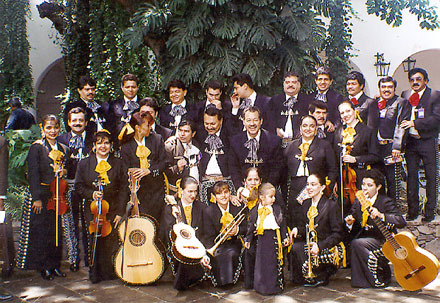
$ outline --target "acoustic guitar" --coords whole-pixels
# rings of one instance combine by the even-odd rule
[[[119,226],[118,233],[122,243],[115,257],[114,264],[116,274],[120,279],[128,284],[135,285],[143,285],[150,284],[158,280],[163,275],[165,267],[164,258],[155,243],[156,237],[156,226],[152,219],[146,216],[139,216],[139,201],[137,197],[137,192],[139,188],[139,180],[135,179],[132,173],[133,169],[129,169],[130,186],[131,196],[131,202],[133,206],[132,216]]]
[[[406,290],[413,291],[419,290],[434,280],[438,274],[439,266],[439,261],[434,255],[426,250],[419,247],[414,236],[409,232],[403,232],[393,235],[385,226],[384,222],[378,218],[372,219],[386,239],[386,241],[382,247],[382,251],[385,256],[394,266],[394,274],[399,285]],[[359,191],[355,194],[362,206],[369,210],[372,204],[367,200],[362,191]]]
[[[165,200],[168,204],[172,206],[173,211],[173,215],[176,219],[177,223],[173,227],[170,232],[170,237],[172,244],[171,251],[177,260],[182,263],[189,264],[195,264],[199,263],[202,257],[206,255],[206,250],[204,246],[196,236],[196,233],[193,227],[185,223],[178,205],[173,196],[166,196]]]

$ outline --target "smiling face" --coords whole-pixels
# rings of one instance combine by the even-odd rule
[[[315,82],[317,86],[318,91],[321,93],[323,93],[328,90],[331,85],[333,81],[333,80],[330,79],[329,75],[325,74],[320,74],[315,80]]]
[[[68,122],[68,124],[72,131],[74,133],[77,135],[81,134],[84,130],[87,124],[86,120],[85,119],[85,115],[82,113],[72,113]]]
[[[94,144],[94,146],[96,151],[96,155],[100,157],[101,158],[106,158],[108,155],[111,149],[111,144],[108,138],[106,137],[100,137]]]
[[[204,126],[209,135],[213,135],[217,133],[220,129],[222,124],[222,120],[219,120],[217,114],[216,116],[212,116],[205,114],[204,115]]]
[[[182,190],[182,198],[181,198],[185,203],[190,204],[194,202],[197,196],[198,189],[198,185],[194,183],[190,183],[183,189]]]
[[[182,103],[187,93],[187,91],[177,87],[170,87],[169,90],[169,97],[172,103],[177,105]]]
[[[377,194],[381,187],[381,185],[377,186],[375,182],[372,178],[364,178],[362,181],[362,190],[365,197],[369,199],[373,197],[373,196]]]
[[[317,127],[316,123],[313,119],[309,117],[305,117],[302,121],[300,127],[300,132],[303,139],[308,140],[312,140],[315,136],[317,132]]]
[[[409,79],[411,87],[415,92],[419,92],[423,90],[427,85],[428,82],[421,73],[416,73]]]
[[[342,120],[344,124],[349,125],[354,122],[354,121],[356,118],[356,113],[354,109],[347,103],[343,102],[345,103],[341,103],[338,107],[341,117]]]
[[[393,98],[395,94],[395,90],[394,83],[392,82],[381,82],[380,84],[379,91],[381,98],[388,101],[389,100]]]
[[[312,175],[307,178],[307,180],[306,189],[307,193],[310,198],[313,198],[318,195],[322,193],[325,188],[325,185],[321,185],[318,178],[314,175]]]
[[[351,96],[355,96],[360,93],[363,90],[363,86],[360,85],[358,81],[359,80],[355,80],[349,79],[351,80],[347,80],[346,85],[346,89],[349,95]]]
[[[89,102],[93,101],[96,91],[96,87],[94,86],[90,86],[89,84],[85,84],[83,88],[81,89],[78,88],[78,92],[81,98],[82,99],[88,102]]]
[[[47,140],[52,141],[56,140],[57,137],[59,133],[60,127],[58,123],[57,124],[55,120],[50,120],[46,121],[43,127],[43,131],[44,135]]]
[[[223,188],[221,188],[219,192],[214,194],[216,202],[224,209],[226,209],[230,200],[230,191],[228,187],[227,186]]]
[[[263,120],[259,117],[259,113],[258,112],[254,112],[246,111],[244,116],[243,123],[244,126],[248,134],[251,138],[255,138],[257,135],[260,129],[263,122]]]
[[[283,84],[283,88],[286,95],[290,96],[294,96],[298,94],[300,90],[301,86],[301,84],[299,80],[296,76],[289,76],[285,78]]]
[[[124,96],[130,100],[132,100],[137,94],[139,88],[136,82],[137,81],[128,80],[126,81],[125,81],[121,87],[121,89],[123,92]]]

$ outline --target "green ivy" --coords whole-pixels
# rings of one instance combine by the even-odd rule
[[[25,105],[32,105],[34,97],[33,94],[31,69],[29,63],[29,54],[30,46],[27,39],[26,24],[26,17],[30,16],[29,4],[29,0],[0,0],[0,95],[0,121],[4,121],[9,113],[7,111],[9,99],[14,96],[19,96]]]

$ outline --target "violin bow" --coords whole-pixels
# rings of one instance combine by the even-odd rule
[[[96,250],[98,238],[100,233],[99,230],[99,223],[102,212],[102,198],[98,198],[97,201],[97,206],[98,206],[96,218],[96,228],[94,237],[93,248],[90,263],[91,263],[91,267],[93,267],[96,255]],[[102,192],[103,190],[101,180],[98,176],[97,187],[98,187],[98,191]]]

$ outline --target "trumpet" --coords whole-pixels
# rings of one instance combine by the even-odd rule
[[[219,234],[214,240],[214,244],[211,248],[206,250],[206,252],[213,256],[217,248],[223,243],[230,237],[229,233],[237,226],[239,226],[245,218],[247,216],[242,212],[248,207],[244,206],[240,211],[234,218]]]
[[[308,261],[308,271],[306,276],[304,277],[307,279],[312,279],[316,277],[316,276],[313,272],[312,268],[315,267],[319,266],[319,263],[318,256],[313,256],[311,252],[311,243],[315,242],[316,244],[317,242],[317,233],[315,229],[310,229],[309,225],[307,223],[306,228],[306,238],[307,252],[308,258],[307,263]]]

